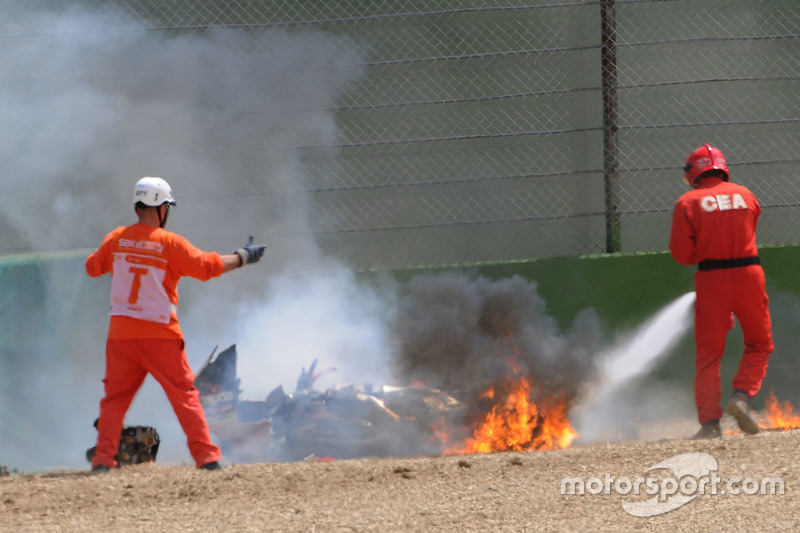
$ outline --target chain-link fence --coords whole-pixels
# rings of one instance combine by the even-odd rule
[[[752,188],[763,205],[759,244],[800,242],[797,214],[800,201],[800,5],[796,0],[646,0],[534,2],[439,0],[414,1],[96,0],[79,2],[30,0],[4,3],[0,35],[7,48],[2,77],[7,144],[0,152],[9,165],[4,188],[17,178],[54,192],[47,203],[8,195],[3,200],[1,253],[34,247],[36,231],[58,239],[47,246],[59,248],[95,245],[95,239],[74,232],[87,213],[84,202],[127,191],[145,159],[154,163],[182,197],[200,211],[225,213],[234,228],[259,214],[260,231],[276,243],[309,238],[325,252],[345,259],[358,268],[391,268],[666,249],[672,206],[684,189],[681,167],[688,152],[707,141],[726,153],[733,179]],[[219,235],[198,216],[195,230],[210,235],[201,245],[222,248],[241,235]],[[92,179],[123,174],[123,182]],[[22,212],[40,214],[37,222],[23,216]],[[100,92],[101,102],[84,102]]]

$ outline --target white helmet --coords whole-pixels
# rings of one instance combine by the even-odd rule
[[[144,177],[137,181],[134,191],[133,200],[134,205],[140,202],[148,206],[158,206],[166,202],[172,205],[176,204],[170,185],[163,179],[159,177]]]

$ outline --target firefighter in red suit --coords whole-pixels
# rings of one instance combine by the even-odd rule
[[[701,428],[694,438],[721,437],[719,421],[722,416],[720,369],[727,333],[733,327],[734,315],[741,325],[745,348],[732,383],[733,391],[725,410],[734,417],[742,430],[751,434],[759,432],[760,428],[749,407],[749,400],[759,391],[768,366],[768,359],[773,350],[770,316],[763,269],[760,264],[756,244],[756,230],[761,208],[754,194],[745,187],[729,181],[729,172],[724,155],[718,148],[705,144],[692,152],[686,160],[684,181],[693,189],[681,196],[674,207],[669,248],[675,260],[684,265],[698,265],[695,280],[696,299],[695,306],[696,375],[694,385],[695,399]]]
[[[208,470],[220,469],[221,450],[211,442],[208,427],[184,348],[183,335],[177,317],[178,296],[177,285],[181,276],[188,276],[205,281],[245,265],[258,262],[264,251],[264,245],[253,245],[251,236],[249,243],[232,254],[202,251],[178,234],[165,230],[169,210],[175,203],[171,187],[160,177],[143,177],[134,187],[133,203],[139,222],[128,226],[121,226],[108,233],[98,248],[88,256],[85,266],[88,274],[93,277],[111,273],[110,321],[106,349],[105,395],[100,404],[97,445],[91,461],[93,472],[105,472],[118,465],[116,457],[125,414],[147,374],[151,374],[163,388],[186,435],[189,450],[198,467]]]

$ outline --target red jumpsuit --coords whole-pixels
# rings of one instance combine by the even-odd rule
[[[97,250],[88,256],[85,266],[88,274],[94,278],[110,272],[112,276],[110,320],[106,352],[105,396],[100,403],[97,444],[91,465],[114,467],[125,414],[149,372],[162,386],[186,435],[189,450],[198,467],[221,458],[220,450],[211,441],[208,427],[197,389],[193,385],[195,377],[187,361],[182,333],[176,315],[178,301],[177,284],[180,276],[190,276],[204,281],[222,274],[224,265],[218,252],[205,252],[195,247],[180,235],[153,226],[135,224],[127,227],[118,227],[107,235]]]
[[[764,273],[757,259],[756,228],[761,209],[753,193],[743,186],[714,177],[700,179],[698,187],[680,196],[674,208],[669,248],[674,258],[682,265],[698,264],[700,269],[695,275],[696,300],[695,305],[696,375],[693,387],[700,424],[722,418],[720,368],[727,334],[732,324],[732,312],[741,324],[745,348],[733,383],[733,389],[743,390],[750,398],[759,391],[768,366],[768,357],[774,350]]]

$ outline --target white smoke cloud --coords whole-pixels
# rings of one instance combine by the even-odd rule
[[[395,290],[391,281],[369,288],[356,279],[352,271],[335,262],[325,261],[319,272],[286,273],[269,281],[266,302],[242,311],[238,348],[239,353],[238,370],[245,399],[263,399],[272,388],[281,384],[288,392],[292,391],[302,368],[307,368],[318,358],[317,371],[329,370],[328,377],[321,378],[318,385],[323,388],[335,383],[351,382],[355,385],[392,383],[393,379],[389,372],[390,325],[393,316]],[[269,356],[270,364],[265,364],[264,355]]]

